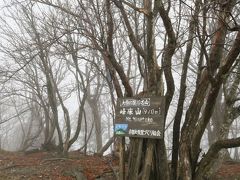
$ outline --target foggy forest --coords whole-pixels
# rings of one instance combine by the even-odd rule
[[[121,158],[121,148],[124,148],[124,168],[128,171],[122,172],[117,168],[112,179],[145,180],[196,180],[213,179],[214,175],[226,161],[240,162],[240,124],[240,55],[240,0],[217,0],[213,1],[201,0],[56,0],[1,0],[0,5],[1,9],[0,14],[0,154],[4,152],[29,152],[33,151],[56,152],[59,157],[68,158],[71,152],[76,151],[87,156],[97,156],[102,157],[109,155]],[[161,139],[134,137],[119,137],[114,134],[117,102],[118,98],[135,98],[164,97],[163,131]]]

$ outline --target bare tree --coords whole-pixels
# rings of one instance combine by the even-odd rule
[[[215,160],[220,158],[220,149],[238,147],[240,143],[239,137],[228,139],[229,126],[234,118],[229,116],[234,112],[234,105],[232,98],[236,99],[237,89],[239,82],[237,77],[231,82],[231,78],[234,67],[238,67],[240,48],[240,36],[237,13],[240,5],[236,0],[226,1],[211,1],[211,2],[196,0],[188,4],[182,1],[177,2],[158,0],[131,1],[119,0],[107,0],[100,2],[96,0],[88,1],[80,0],[71,2],[44,0],[29,0],[30,5],[41,5],[49,8],[46,14],[56,10],[55,18],[51,22],[51,27],[59,27],[51,32],[55,35],[45,41],[45,31],[35,22],[37,18],[28,18],[30,25],[32,38],[36,48],[38,58],[45,76],[49,106],[53,117],[58,134],[59,142],[65,152],[69,147],[71,134],[70,117],[55,77],[51,59],[56,56],[57,48],[52,47],[64,47],[65,51],[60,57],[64,57],[65,61],[60,62],[74,68],[75,76],[81,78],[76,84],[91,95],[92,88],[87,86],[90,81],[88,74],[83,78],[83,74],[79,60],[83,59],[89,62],[91,67],[96,68],[107,81],[110,90],[116,90],[111,95],[113,104],[116,97],[149,96],[166,96],[164,128],[167,124],[173,118],[173,132],[172,159],[171,172],[168,166],[167,152],[165,142],[165,134],[161,140],[149,139],[131,138],[128,167],[129,167],[128,179],[170,179],[200,179],[209,178],[214,171],[210,168]],[[226,118],[221,127],[227,129],[206,151],[205,156],[201,157],[201,143],[208,124],[214,117],[214,108],[217,112],[217,104],[223,84],[231,83],[230,94],[225,92],[226,104],[231,105],[225,109]],[[62,108],[67,131],[63,139],[58,122],[58,107]],[[102,61],[97,63],[93,58],[83,57],[89,52],[100,55]],[[130,78],[133,71],[142,78]],[[134,89],[139,89],[140,86],[144,92],[140,93]],[[68,17],[64,19],[61,15],[61,12]],[[32,14],[33,9],[26,14]],[[55,24],[54,21],[62,23]],[[174,91],[179,88],[179,92]],[[95,128],[99,127],[96,123]],[[130,45],[131,49],[127,51]],[[136,67],[132,67],[133,63]],[[180,77],[180,81],[176,77]]]

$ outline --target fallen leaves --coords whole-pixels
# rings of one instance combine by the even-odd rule
[[[52,153],[44,152],[38,152],[30,154],[18,153],[0,153],[0,180],[2,179],[6,180],[11,179],[41,179],[72,180],[81,177],[81,178],[86,177],[87,180],[93,180],[97,177],[101,177],[103,176],[107,179],[116,179],[114,175],[115,173],[115,169],[117,169],[118,160],[110,156],[106,157],[101,157],[93,155],[86,156],[78,152],[70,152],[68,158],[56,157]]]

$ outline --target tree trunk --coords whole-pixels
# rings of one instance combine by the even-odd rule
[[[92,113],[93,117],[93,119],[95,127],[95,131],[96,147],[96,151],[98,152],[102,147],[102,134],[101,121],[101,117],[100,115],[98,103],[95,98],[90,99],[90,97],[88,97],[88,102],[91,108]]]

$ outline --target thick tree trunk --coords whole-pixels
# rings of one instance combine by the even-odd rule
[[[178,165],[179,147],[180,127],[182,118],[184,105],[186,93],[186,83],[188,70],[189,62],[192,50],[193,43],[194,39],[193,38],[197,24],[197,17],[199,12],[200,6],[200,0],[196,1],[196,2],[194,14],[191,19],[189,27],[189,31],[187,47],[183,63],[181,79],[180,86],[180,92],[178,102],[177,110],[175,116],[173,127],[173,136],[172,155],[171,175],[171,180],[176,180],[178,176],[177,174],[178,170]]]
[[[95,127],[95,132],[96,146],[97,150],[96,148],[97,153],[102,147],[102,136],[101,119],[100,114],[98,106],[98,103],[95,98],[91,99],[88,96],[88,102],[91,108],[92,113],[93,117],[93,119]]]
[[[137,138],[131,138],[131,142],[130,144],[128,165],[128,171],[132,173],[128,173],[127,179],[129,180],[133,179],[138,179],[139,175],[139,173],[142,161],[142,156],[143,150],[142,152],[143,144],[143,139]]]
[[[159,177],[159,180],[166,180],[170,179],[170,175],[167,156],[167,151],[165,146],[165,142],[164,139],[160,139],[162,140],[157,140],[157,144],[155,152],[155,158],[159,158],[155,163],[155,165],[156,173],[152,174],[155,175],[152,177]]]

